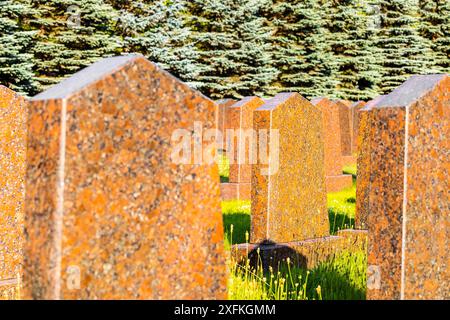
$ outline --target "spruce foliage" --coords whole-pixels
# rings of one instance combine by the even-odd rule
[[[419,0],[420,26],[420,33],[424,40],[430,42],[431,51],[428,57],[432,66],[432,72],[441,73],[450,72],[450,1],[446,0]]]
[[[251,95],[272,96],[283,91],[298,92],[308,98],[323,96],[353,100],[368,100],[379,94],[388,93],[414,74],[450,72],[450,1],[446,0],[1,0],[0,5],[0,83],[23,94],[34,95],[103,57],[135,52],[140,53],[189,84],[212,98],[239,97]]]
[[[28,29],[23,26],[23,18],[33,13],[29,1],[19,2],[12,0],[3,0],[0,6],[0,83],[24,95],[35,90],[35,77],[33,71],[34,62],[33,55],[29,52],[37,32]]]
[[[355,101],[372,98],[377,95],[377,85],[379,81],[380,68],[377,64],[377,59],[380,59],[381,51],[374,46],[373,39],[373,29],[371,28],[367,5],[365,1],[357,0],[332,0],[323,2],[324,12],[323,16],[326,23],[327,33],[325,38],[329,46],[330,53],[328,62],[332,73],[328,81],[333,89],[328,95],[338,98],[347,99]]]
[[[289,1],[269,0],[264,3],[262,14],[266,19],[267,28],[272,31],[269,39],[271,44],[272,65],[278,70],[278,76],[275,81],[271,83],[267,91],[272,95],[282,91],[298,92],[307,97],[325,95],[330,91],[329,82],[331,72],[329,67],[328,44],[323,40],[325,35],[324,22],[320,13],[320,3],[316,0],[303,0]]]
[[[377,33],[376,45],[382,50],[382,58],[379,62],[382,69],[382,81],[379,87],[383,93],[389,93],[409,78],[412,74],[421,74],[430,72],[430,62],[427,58],[430,53],[431,49],[428,44],[420,35],[419,31],[418,8],[416,1],[406,0],[380,0],[379,4],[381,16],[381,22],[379,31]]]
[[[269,34],[263,26],[264,20],[257,15],[262,2],[257,0],[191,0],[186,5],[186,24],[190,29],[189,43],[194,46],[194,54],[196,58],[197,74],[195,78],[188,79],[192,85],[211,97],[215,98],[226,97],[239,97],[251,95],[265,95],[264,89],[276,77],[276,69],[271,66],[272,60],[269,48],[270,44],[268,40]]]
[[[119,52],[120,44],[120,39],[112,33],[112,24],[114,20],[114,10],[102,0],[34,0],[31,2],[34,13],[31,17],[27,17],[25,21],[27,28],[38,31],[37,36],[33,43],[32,49],[34,69],[39,85],[38,90],[41,91],[54,84],[58,83],[63,78],[69,76],[82,68],[91,64],[102,57],[114,55]]]

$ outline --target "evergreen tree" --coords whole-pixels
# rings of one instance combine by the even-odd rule
[[[252,95],[265,95],[264,89],[276,77],[276,71],[271,65],[272,60],[270,54],[267,30],[263,26],[263,19],[257,15],[262,1],[256,0],[193,0],[186,3],[186,26],[190,28],[189,43],[194,46],[194,55],[196,59],[196,77],[188,79],[193,86],[213,98],[232,97],[238,97]]]
[[[33,56],[29,52],[34,36],[35,38],[36,32],[25,30],[22,25],[22,21],[21,17],[27,16],[32,13],[30,5],[27,0],[22,3],[12,0],[3,0],[0,5],[0,84],[8,87],[13,90],[25,95],[33,91],[35,87],[33,69]]]
[[[185,1],[179,1],[155,0],[151,1],[110,0],[111,5],[118,11],[118,19],[115,26],[115,33],[124,39],[123,52],[138,52],[144,55],[150,60],[158,64],[163,68],[184,80],[195,78],[196,74],[195,53],[193,49],[193,45],[188,43],[189,29],[184,26],[183,15],[185,8]]]
[[[327,51],[327,44],[324,40],[325,31],[324,22],[320,14],[321,8],[318,0],[299,0],[291,1],[269,0],[264,3],[262,14],[266,19],[266,26],[272,30],[270,39],[272,55],[272,63],[279,73],[277,79],[269,86],[267,92],[273,95],[281,91],[298,92],[309,98],[328,94],[331,88],[327,86],[331,74],[328,63]]]
[[[372,44],[373,36],[373,30],[371,29],[366,2],[359,0],[332,0],[323,2],[324,12],[323,18],[326,22],[327,34],[325,38],[329,45],[330,53],[329,64],[332,71],[332,75],[330,79],[333,92],[329,95],[337,98],[341,98],[355,101],[365,99],[369,99],[377,95],[380,68],[377,64],[377,59],[380,59],[380,51]]]
[[[424,38],[420,36],[418,29],[418,8],[416,2],[409,0],[380,0],[379,2],[381,17],[380,29],[377,33],[376,45],[382,50],[383,57],[380,61],[383,73],[382,75],[381,90],[384,93],[389,93],[394,89],[407,80],[412,74],[423,74],[429,72],[431,67],[430,62],[427,58],[430,54],[430,48]]]
[[[32,4],[37,14],[27,20],[28,27],[39,31],[38,35],[32,50],[34,57],[34,69],[40,85],[37,90],[41,91],[58,82],[63,78],[71,75],[82,68],[91,64],[102,57],[113,55],[119,51],[120,45],[119,39],[112,34],[112,25],[114,17],[114,12],[111,7],[100,0],[33,0]]]
[[[432,51],[429,57],[432,67],[431,71],[434,73],[446,73],[450,72],[450,1],[446,0],[419,0],[420,16],[420,33],[423,38],[431,42],[430,44]]]

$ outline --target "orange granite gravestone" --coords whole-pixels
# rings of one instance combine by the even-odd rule
[[[352,133],[352,154],[353,154],[357,153],[357,149],[358,145],[357,141],[358,139],[358,132],[360,117],[360,110],[363,109],[366,104],[367,103],[363,101],[359,101],[352,104],[351,109],[351,113]]]
[[[220,202],[218,169],[215,163],[179,164],[173,160],[173,132],[180,129],[191,133],[195,122],[200,123],[203,129],[215,130],[216,104],[137,54],[104,59],[32,99],[29,112],[25,219],[24,276],[24,298],[29,299],[223,299],[227,298],[222,218]],[[187,146],[191,147],[194,143],[191,138]]]
[[[253,133],[253,111],[264,104],[264,100],[258,97],[247,97],[227,108],[226,123],[226,132],[227,146],[226,148],[230,163],[229,183],[225,185],[228,191],[224,190],[224,185],[222,185],[222,192],[227,193],[235,194],[235,197],[230,196],[230,198],[235,198],[245,200],[250,199],[251,193],[251,171],[252,163],[257,161],[251,157],[255,154],[252,149],[257,144],[253,143],[256,138]]]
[[[26,123],[27,115],[26,100],[17,94],[7,88],[0,85],[0,202],[0,299],[16,295],[17,279],[21,273],[23,226],[25,187],[26,145]]]
[[[380,96],[368,102],[359,112],[357,144],[357,166],[356,199],[355,222],[355,226],[359,229],[367,229],[367,218],[369,211],[370,169],[371,149],[370,134],[372,117],[371,110],[374,106],[382,100],[386,96]]]
[[[252,243],[269,242],[288,242],[323,237],[329,235],[329,225],[326,198],[322,113],[319,109],[297,93],[283,93],[276,96],[254,112],[254,127],[260,135],[266,134],[268,143],[266,148],[261,145],[264,139],[258,138],[259,162],[252,167],[252,199],[251,232],[250,239]],[[261,161],[261,150],[267,150],[269,155],[267,163]],[[277,133],[279,138],[279,145],[274,137]]]
[[[219,131],[222,136],[222,140],[219,145],[218,148],[222,150],[224,150],[226,145],[226,133],[225,135],[227,109],[231,106],[237,102],[237,100],[231,99],[222,99],[217,101],[216,102],[216,103],[218,107],[218,116],[217,127]]]
[[[449,189],[450,93],[450,77],[446,75],[427,75],[412,77],[372,108],[371,143],[371,162],[369,202],[370,210],[367,221],[369,234],[367,295],[368,299],[446,299],[450,298],[449,241]]]
[[[351,111],[349,105],[340,100],[334,100],[333,102],[337,104],[339,108],[339,121],[340,125],[341,145],[342,150],[343,164],[346,165],[351,164],[356,162],[352,154],[352,136]]]
[[[322,111],[324,147],[324,162],[326,178],[326,186],[327,192],[335,192],[352,186],[352,175],[343,175],[342,170],[343,166],[341,154],[341,144],[339,118],[339,107],[329,99],[321,97],[314,99],[310,102]]]

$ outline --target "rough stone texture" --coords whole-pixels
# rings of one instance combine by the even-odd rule
[[[253,129],[253,111],[264,104],[264,100],[258,97],[247,97],[228,108],[227,122],[228,124],[225,128],[235,130],[237,135],[233,137],[234,147],[230,155],[230,166],[229,183],[251,183],[251,169],[252,165],[250,161],[250,140],[246,138],[245,130]],[[240,132],[236,131],[240,129]],[[253,137],[254,140],[257,137]]]
[[[314,98],[311,103],[320,109],[322,113],[323,125],[324,151],[324,162],[326,178],[326,188],[327,192],[335,192],[352,186],[352,175],[342,175],[343,164],[341,154],[341,143],[339,119],[339,106],[326,98]]]
[[[344,166],[351,165],[356,165],[357,163],[357,157],[352,155],[350,156],[344,156],[342,157],[342,161]]]
[[[342,156],[352,156],[352,132],[351,113],[349,105],[345,103],[340,100],[333,101],[338,105],[339,109],[339,116],[340,132],[341,140]]]
[[[215,129],[215,104],[139,55],[131,55],[124,57],[104,59],[44,93],[32,99],[28,124],[28,138],[26,194],[24,297],[30,299],[226,299],[226,278],[218,170],[216,164],[178,165],[171,161],[172,144],[171,135],[175,129],[193,130],[195,120],[201,122],[204,129]]]
[[[226,134],[225,130],[226,126],[226,121],[227,109],[231,106],[237,102],[237,100],[231,99],[224,99],[216,101],[216,102],[218,109],[218,114],[217,127],[220,132],[222,136],[222,141],[218,142],[220,143],[217,149],[224,150],[226,149]]]
[[[279,130],[279,168],[276,172],[276,162],[271,160],[270,166],[259,162],[252,167],[252,224],[250,240],[253,244],[265,241],[282,242],[297,241],[321,237],[329,236],[329,225],[326,201],[323,136],[322,121],[322,114],[320,110],[298,94],[294,93],[284,93],[276,96],[254,112],[254,126],[256,130]],[[269,150],[274,147],[274,142],[269,139]],[[271,175],[265,175],[265,170],[269,171]]]
[[[18,288],[17,284],[1,284],[0,282],[0,300],[17,300],[21,297],[19,297],[20,293],[20,289]]]
[[[326,176],[326,189],[328,193],[333,192],[338,192],[348,188],[352,187],[353,183],[353,179],[352,175],[339,175],[337,176]]]
[[[1,176],[0,183],[0,291],[11,290],[2,287],[12,279],[16,279],[17,276],[21,274],[24,208],[25,186],[26,146],[26,133],[27,103],[25,99],[5,87],[0,86],[0,172]]]
[[[247,200],[251,199],[251,183],[221,183],[220,188],[221,186],[221,197],[222,201],[233,200]]]
[[[350,107],[355,103],[349,100],[338,99],[335,101],[339,101],[339,102],[344,104],[348,107],[350,108]]]
[[[450,79],[448,75],[429,75],[427,76],[414,76],[372,108],[372,124],[370,132],[371,148],[371,164],[369,200],[370,212],[367,220],[369,235],[369,257],[368,299],[448,299],[450,295],[448,218],[449,214],[448,199],[449,177],[450,95]]]
[[[352,133],[352,154],[356,154],[357,153],[358,143],[357,144],[358,138],[358,132],[360,117],[360,110],[364,108],[367,102],[361,101],[357,102],[355,102],[351,107],[351,113]]]
[[[358,147],[357,158],[357,171],[356,194],[355,226],[359,229],[367,229],[367,217],[369,213],[369,201],[370,179],[370,174],[371,168],[370,164],[371,154],[371,149],[370,134],[372,117],[371,110],[376,104],[382,100],[385,96],[380,96],[368,102],[364,108],[359,111],[359,120],[358,127],[359,125],[357,140]]]
[[[262,267],[267,270],[270,267],[277,270],[281,263],[285,262],[288,258],[295,267],[308,268],[313,268],[330,259],[334,256],[344,251],[354,252],[367,249],[367,232],[355,230],[343,230],[338,233],[338,236],[330,236],[308,240],[285,243],[253,244],[241,244],[233,246],[231,250],[233,260],[239,263],[245,263],[247,256],[252,267]]]

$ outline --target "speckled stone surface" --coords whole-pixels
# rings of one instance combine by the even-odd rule
[[[341,142],[342,156],[352,156],[352,133],[351,112],[350,105],[344,101],[340,100],[334,100],[333,102],[337,104],[339,108],[339,118],[340,130]]]
[[[352,186],[352,175],[342,175],[343,164],[341,154],[341,143],[339,119],[339,109],[338,105],[328,99],[323,97],[312,99],[311,103],[317,107],[322,111],[324,147],[324,162],[326,178],[326,186],[327,192],[335,192]]]
[[[221,183],[220,187],[221,189],[221,197],[222,201],[235,200],[247,200],[251,199],[251,183]]]
[[[5,87],[0,86],[0,173],[1,177],[0,182],[0,291],[11,290],[1,287],[12,279],[16,279],[17,275],[21,274],[22,254],[23,228],[25,185],[26,147],[26,132],[27,104],[26,100],[14,92]]]
[[[326,189],[328,193],[333,192],[338,192],[344,189],[352,187],[353,182],[353,178],[352,175],[339,175],[337,176],[326,176]]]
[[[272,161],[270,166],[260,162],[252,167],[252,189],[251,242],[258,243],[266,240],[278,243],[303,240],[327,236],[329,235],[329,225],[326,201],[323,137],[322,120],[322,112],[307,100],[295,93],[284,93],[276,96],[254,112],[254,129],[279,130],[279,168],[276,172],[276,163]],[[269,138],[269,149],[274,146]],[[272,174],[264,175],[267,168]]]
[[[356,252],[361,250],[365,251],[367,247],[367,232],[355,230],[343,230],[338,233],[338,236],[330,236],[308,240],[285,243],[263,244],[241,244],[233,246],[231,250],[233,260],[239,263],[245,263],[248,256],[251,266],[256,267],[262,264],[264,269],[271,267],[276,271],[282,262],[286,262],[288,257],[293,266],[298,267],[311,269],[323,262],[344,251]]]
[[[347,107],[351,108],[350,107],[355,103],[349,100],[339,99],[338,99],[334,101],[340,101],[338,102],[345,104]]]
[[[358,144],[357,139],[358,141],[358,133],[360,117],[360,110],[364,108],[366,104],[367,103],[363,101],[359,101],[352,104],[351,109],[351,114],[352,134],[352,154],[356,154],[357,152]]]
[[[202,122],[203,129],[215,129],[216,104],[182,83],[139,55],[130,55],[124,57],[104,59],[49,90],[32,99],[28,124],[28,136],[26,196],[24,298],[29,299],[224,299],[227,295],[218,169],[216,164],[178,165],[171,161],[172,144],[171,135],[175,129],[193,130],[194,121]]]
[[[380,96],[366,103],[366,106],[359,111],[359,120],[358,127],[359,125],[357,140],[358,147],[357,158],[357,172],[356,197],[355,226],[359,229],[367,229],[367,217],[369,213],[369,201],[370,177],[371,165],[370,167],[371,151],[370,133],[371,127],[372,115],[370,111],[384,96]]]
[[[15,284],[6,284],[4,285],[0,285],[0,300],[17,300],[19,299],[20,291],[18,288],[19,287]]]
[[[230,164],[229,183],[251,183],[251,167],[252,165],[249,160],[250,144],[244,132],[240,132],[242,133],[234,137],[234,151],[230,156]],[[225,127],[228,129],[234,129],[237,135],[239,129],[244,130],[253,129],[253,111],[264,104],[264,100],[258,97],[251,96],[253,97],[247,97],[229,107],[228,109],[227,121],[228,125]]]
[[[368,227],[369,234],[368,261],[369,266],[368,299],[446,299],[450,298],[449,250],[448,224],[449,214],[449,178],[450,96],[450,79],[448,75],[413,76],[405,83],[379,102],[371,111],[373,118],[370,132],[371,144],[371,162]]]
[[[216,102],[218,109],[217,129],[221,132],[222,138],[221,144],[219,144],[218,148],[222,150],[226,150],[226,134],[225,130],[226,126],[226,121],[227,109],[231,106],[237,102],[237,100],[231,99],[220,99],[222,100],[217,100]]]

